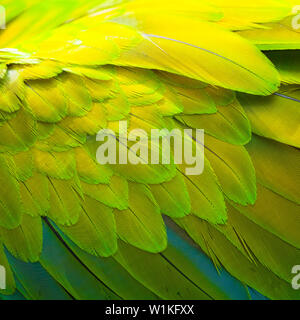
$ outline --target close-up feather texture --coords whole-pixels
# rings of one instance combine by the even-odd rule
[[[300,41],[300,28],[295,28],[295,0],[75,0],[0,0],[0,4],[5,10],[5,27],[0,32],[0,264],[6,271],[6,286],[0,290],[0,300],[119,300],[266,300],[300,300],[300,291],[292,286],[292,268],[300,263]],[[187,163],[100,164],[95,157],[100,143],[96,137],[99,130],[110,129],[118,132],[120,120],[128,122],[128,130],[141,129],[148,133],[153,129],[204,129],[204,171],[198,175],[186,175]],[[198,148],[199,141],[193,138],[193,147]]]

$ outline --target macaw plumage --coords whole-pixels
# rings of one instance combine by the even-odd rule
[[[300,212],[299,207],[300,147],[300,30],[294,27],[298,13],[293,12],[295,0],[238,1],[234,0],[126,0],[1,0],[0,4],[5,10],[6,24],[0,35],[0,262],[6,271],[6,286],[0,290],[2,299],[300,299],[300,293],[291,286],[293,266],[300,264]],[[177,164],[99,164],[96,159],[97,133],[102,129],[118,130],[118,121],[128,121],[128,130],[143,129],[147,134],[153,129],[204,129],[204,172],[199,175],[186,175],[187,163]],[[197,148],[198,142],[195,138],[192,145]]]

